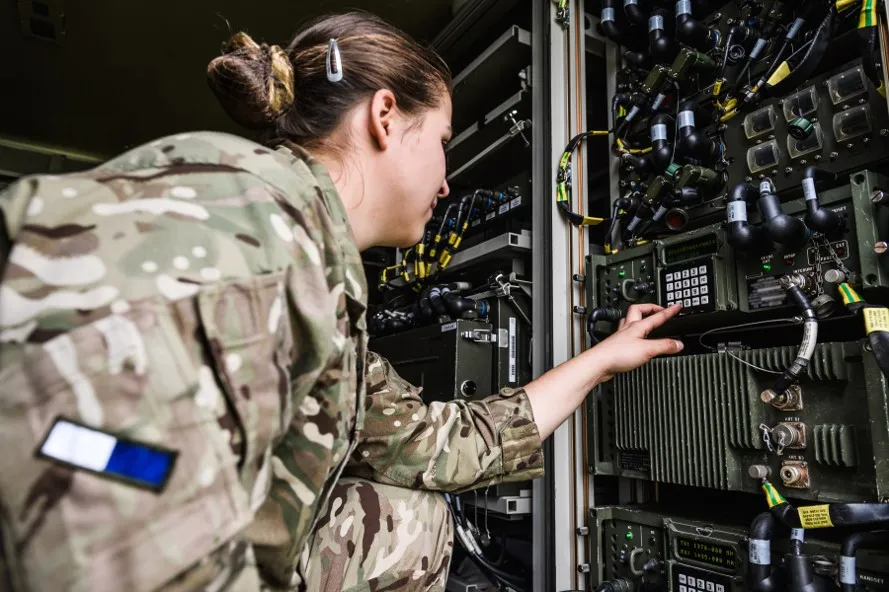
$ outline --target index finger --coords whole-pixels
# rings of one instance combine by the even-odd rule
[[[664,323],[678,314],[682,307],[681,303],[674,305],[635,323],[634,329],[641,330],[643,336],[647,336],[650,332],[664,324]]]
[[[635,304],[630,306],[626,314],[626,322],[629,323],[640,321],[644,317],[656,312],[664,310],[662,307],[654,303],[645,303],[641,304]]]

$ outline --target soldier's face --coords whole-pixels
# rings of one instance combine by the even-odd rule
[[[402,139],[400,148],[392,154],[401,162],[392,164],[397,173],[392,179],[392,232],[398,234],[399,246],[410,247],[423,238],[425,226],[431,218],[438,201],[448,196],[449,190],[445,177],[446,169],[445,146],[452,136],[451,123],[451,99],[446,96],[438,107],[427,111],[416,124],[411,126]]]

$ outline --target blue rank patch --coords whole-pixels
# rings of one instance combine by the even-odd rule
[[[96,475],[155,492],[162,491],[171,475],[179,452],[125,438],[81,424],[59,416],[55,421],[37,451],[36,456],[74,469],[87,471]]]

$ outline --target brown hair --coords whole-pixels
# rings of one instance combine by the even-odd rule
[[[391,90],[395,94],[399,110],[409,116],[419,115],[423,110],[436,107],[451,90],[451,74],[447,66],[435,52],[420,45],[404,33],[375,16],[360,11],[345,14],[324,16],[309,23],[298,32],[286,50],[274,45],[258,44],[245,33],[234,34],[222,56],[214,59],[208,66],[209,85],[226,111],[240,125],[266,132],[266,139],[288,139],[307,148],[320,148],[340,123],[346,112],[381,89]],[[338,82],[328,81],[326,66],[327,49],[330,39],[336,39],[341,55],[343,78]]]

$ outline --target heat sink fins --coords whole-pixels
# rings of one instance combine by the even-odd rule
[[[814,449],[817,462],[824,465],[838,467],[853,467],[857,465],[854,426],[832,424],[816,425],[813,431]]]
[[[765,405],[758,400],[762,384],[768,384],[770,377],[744,363],[775,372],[781,371],[795,359],[798,349],[790,346],[754,350],[657,359],[632,372],[615,376],[613,388],[616,448],[629,454],[641,451],[648,454],[650,477],[653,481],[728,490],[741,481],[743,469],[740,460],[740,451],[764,448],[759,426],[765,419]],[[843,343],[817,345],[809,370],[809,380],[822,381],[846,380],[846,371]],[[844,441],[827,438],[823,449],[825,459],[848,458],[838,451],[848,449]]]

